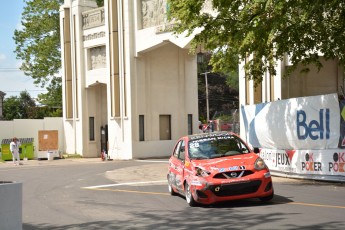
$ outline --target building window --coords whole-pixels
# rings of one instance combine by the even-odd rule
[[[144,115],[139,115],[139,141],[145,141],[145,136],[144,121]]]
[[[160,140],[171,140],[171,115],[160,115],[159,118],[159,122],[160,136]]]
[[[193,126],[192,122],[193,116],[192,114],[188,114],[188,135],[194,134],[193,133]]]
[[[95,136],[94,121],[94,117],[89,117],[89,139],[90,141],[94,141],[95,140]]]

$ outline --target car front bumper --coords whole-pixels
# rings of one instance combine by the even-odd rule
[[[270,176],[268,178],[267,174],[262,174],[260,177],[242,178],[236,180],[232,179],[228,180],[223,180],[219,182],[214,181],[197,184],[194,179],[194,183],[191,184],[191,188],[194,199],[199,203],[206,204],[210,204],[223,201],[237,200],[250,198],[254,198],[267,197],[273,193],[273,189],[272,180]]]

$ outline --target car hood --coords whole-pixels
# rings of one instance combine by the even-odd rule
[[[203,160],[194,160],[191,162],[194,167],[198,167],[208,171],[212,174],[229,171],[235,171],[249,169],[249,170],[254,168],[254,164],[256,160],[258,157],[257,155],[253,153],[248,153],[250,154],[244,154],[233,156],[224,157],[211,159]]]

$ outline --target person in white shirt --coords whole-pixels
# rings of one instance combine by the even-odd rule
[[[21,164],[20,159],[19,148],[21,145],[21,144],[15,136],[12,140],[12,142],[10,144],[10,150],[12,154],[12,157],[14,165],[17,165],[16,160],[18,163],[19,166]]]

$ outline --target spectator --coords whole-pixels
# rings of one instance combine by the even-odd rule
[[[10,150],[12,154],[12,157],[14,165],[17,165],[17,161],[19,166],[20,165],[21,165],[20,159],[19,148],[21,145],[21,144],[15,136],[12,140],[12,142],[10,144]]]

